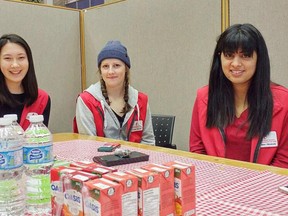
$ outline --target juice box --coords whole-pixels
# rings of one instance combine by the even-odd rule
[[[123,190],[122,199],[122,216],[128,216],[137,215],[138,211],[138,179],[136,176],[128,174],[128,173],[118,171],[110,173],[102,175],[104,176],[102,177],[118,183],[122,186]]]
[[[94,179],[98,178],[98,176],[94,174],[81,171],[77,171],[67,178],[64,178],[64,183],[63,181],[64,189],[64,194],[63,211],[63,216],[84,216],[84,211],[83,200],[82,191],[84,182]]]
[[[173,167],[174,169],[174,181],[175,195],[176,215],[179,216],[192,216],[196,215],[196,197],[195,192],[196,194],[195,183],[195,166],[191,164],[187,164],[177,161],[172,161],[170,162],[164,164],[164,165]]]
[[[138,216],[159,216],[160,214],[159,205],[160,207],[160,201],[159,180],[159,174],[155,172],[153,172],[139,168],[136,168],[125,172],[134,175],[138,177]]]
[[[70,163],[70,166],[73,167],[79,167],[83,169],[89,167],[87,166],[92,166],[96,164],[96,163],[88,161],[78,161]]]
[[[100,178],[105,174],[117,171],[117,169],[111,167],[107,167],[99,164],[94,163],[93,165],[88,166],[85,168],[83,168],[83,171],[95,174]]]
[[[83,190],[84,206],[84,210],[85,216],[121,216],[122,211],[121,198],[123,191],[123,189],[121,185],[117,183],[104,178],[99,178],[84,183],[85,190]]]
[[[52,215],[54,216],[58,216],[62,215],[63,202],[64,198],[63,191],[63,186],[62,182],[65,175],[66,176],[71,175],[77,171],[81,170],[80,168],[63,166],[58,166],[60,167],[53,167],[51,170],[50,176],[51,182],[51,199]]]
[[[142,166],[143,169],[158,173],[159,174],[160,186],[160,216],[172,216],[176,215],[175,208],[175,202],[174,181],[174,169],[170,166],[166,166],[158,164],[152,163],[153,164],[148,164],[144,166]]]

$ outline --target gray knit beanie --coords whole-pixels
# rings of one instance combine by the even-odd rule
[[[100,52],[98,56],[98,67],[100,66],[101,62],[105,59],[111,58],[115,58],[120,60],[123,61],[130,69],[130,60],[127,51],[126,47],[122,45],[120,41],[108,41],[108,42],[105,46]]]

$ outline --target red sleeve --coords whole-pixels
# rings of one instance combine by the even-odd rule
[[[288,113],[287,111],[285,117],[283,120],[283,128],[282,128],[280,137],[278,141],[278,148],[274,158],[273,158],[271,165],[284,168],[288,168]]]
[[[199,104],[198,97],[197,97],[194,104],[192,115],[191,125],[190,130],[190,152],[200,153],[203,154],[207,154],[202,140],[200,128],[200,123],[201,119],[199,119],[199,115],[198,108]]]

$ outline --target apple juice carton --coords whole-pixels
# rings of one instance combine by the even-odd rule
[[[160,202],[159,181],[159,174],[155,172],[153,172],[139,168],[136,168],[125,172],[134,175],[138,177],[138,216],[159,216],[160,214],[159,205],[160,207]]]
[[[107,167],[99,164],[94,163],[93,165],[87,166],[87,167],[83,169],[83,171],[95,174],[100,178],[105,174],[117,171],[117,169],[111,167]]]
[[[98,178],[84,183],[84,190],[82,191],[84,202],[84,212],[85,216],[121,216],[122,212],[121,198],[123,191],[123,189],[121,185],[117,183],[104,178]]]
[[[176,214],[175,209],[175,203],[174,182],[174,169],[171,167],[153,163],[142,166],[143,169],[158,173],[159,174],[160,188],[160,216],[173,216]]]
[[[138,179],[136,176],[128,174],[128,173],[118,171],[110,173],[102,175],[104,176],[102,177],[118,183],[122,186],[123,190],[122,199],[122,216],[130,216],[135,215],[137,216],[138,210]]]
[[[176,215],[179,216],[192,216],[196,215],[196,197],[195,192],[196,194],[195,183],[195,166],[191,164],[188,164],[177,161],[172,161],[170,162],[164,164],[164,165],[173,167],[174,169],[174,177],[175,199]]]
[[[86,182],[90,180],[98,178],[98,176],[97,175],[81,171],[77,171],[67,178],[64,178],[63,186],[64,190],[64,194],[63,211],[63,216],[84,216],[84,210],[83,201],[82,190],[84,182]]]
[[[75,172],[81,170],[80,168],[63,166],[58,166],[60,167],[54,167],[52,168],[50,173],[51,185],[51,199],[52,215],[55,216],[60,216],[62,211],[64,197],[63,194],[63,187],[62,183],[64,176],[68,176],[73,174]]]
[[[87,166],[92,166],[96,164],[96,163],[88,161],[78,161],[70,163],[70,166],[73,167],[79,167],[83,169],[89,167]]]

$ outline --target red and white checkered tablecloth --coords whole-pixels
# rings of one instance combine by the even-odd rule
[[[119,170],[128,170],[140,167],[148,163],[157,163],[162,164],[170,161],[177,160],[186,163],[193,163],[196,167],[196,210],[197,216],[284,216],[288,216],[288,195],[278,192],[278,186],[288,185],[288,176],[277,175],[267,171],[262,172],[243,168],[236,167],[183,157],[165,153],[126,146],[124,148],[133,151],[138,151],[149,155],[149,161],[127,164],[128,165],[113,166]],[[59,160],[76,161],[92,161],[93,157],[108,154],[107,152],[98,152],[97,148],[103,145],[103,142],[84,140],[72,140],[74,141],[57,142],[54,146],[54,153]]]

